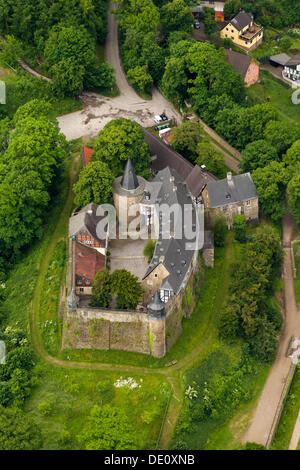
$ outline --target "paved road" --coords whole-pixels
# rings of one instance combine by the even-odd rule
[[[106,45],[106,53],[108,61],[115,71],[116,83],[119,89],[120,95],[115,98],[110,98],[94,93],[83,93],[80,98],[84,105],[84,110],[58,117],[58,120],[61,131],[65,134],[68,140],[70,140],[84,136],[96,137],[98,133],[110,120],[122,117],[136,121],[144,127],[151,127],[154,123],[154,116],[165,112],[169,119],[174,118],[176,123],[181,123],[181,116],[175,109],[172,104],[168,101],[153,86],[152,95],[152,100],[145,100],[139,97],[128,83],[119,56],[118,33],[118,23],[114,19],[113,14],[108,14],[108,33]],[[110,4],[110,10],[116,9],[116,5]]]
[[[259,400],[252,422],[243,439],[243,442],[257,442],[266,445],[284,388],[288,377],[291,364],[291,359],[285,356],[287,351],[291,337],[300,337],[300,312],[297,312],[297,308],[295,298],[292,263],[291,246],[291,242],[295,225],[292,216],[288,213],[283,220],[283,243],[285,255],[283,270],[285,309],[285,316],[284,323],[279,343],[276,359],[272,367]]]

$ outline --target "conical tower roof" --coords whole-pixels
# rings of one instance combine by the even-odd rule
[[[121,182],[121,187],[126,190],[134,190],[138,188],[139,184],[138,179],[135,173],[133,165],[130,158],[128,158],[124,173]]]
[[[152,300],[148,306],[148,308],[150,315],[157,316],[163,316],[165,313],[165,306],[164,302],[160,299],[159,291],[157,290]]]

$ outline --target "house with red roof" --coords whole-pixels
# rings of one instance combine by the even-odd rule
[[[75,241],[75,257],[74,261],[75,275],[75,286],[76,294],[85,295],[91,295],[92,291],[92,284],[94,279],[96,275],[100,270],[105,268],[106,264],[106,256],[94,249],[79,242]]]

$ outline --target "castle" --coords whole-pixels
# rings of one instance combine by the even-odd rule
[[[97,224],[105,217],[97,215],[99,206],[91,204],[73,213],[69,225],[70,250],[69,263],[68,307],[65,322],[71,326],[64,331],[63,347],[82,348],[121,349],[151,354],[156,357],[162,357],[174,343],[181,332],[182,317],[189,316],[192,305],[188,305],[187,298],[192,302],[194,275],[199,265],[199,247],[197,243],[197,215],[200,209],[187,184],[174,169],[167,167],[157,173],[153,180],[149,182],[136,174],[129,157],[123,176],[116,178],[113,184],[113,197],[118,229],[117,240],[110,240],[110,229],[108,223],[105,237],[97,232]],[[143,273],[140,272],[141,257],[136,257],[135,262],[130,268],[130,256],[125,263],[134,274],[140,278],[144,292],[143,302],[133,311],[123,311],[116,309],[91,308],[87,302],[92,291],[92,281],[98,271],[106,267],[107,253],[121,246],[125,254],[131,248],[137,249],[139,242],[130,239],[132,223],[137,226],[141,236],[146,241],[150,236],[156,242],[153,257]],[[211,233],[206,232],[203,238],[203,253],[206,264],[213,267],[213,237]],[[187,235],[188,219],[192,230],[191,236]],[[92,323],[94,328],[93,338],[89,333],[89,327]],[[136,207],[139,207],[139,217],[135,215]],[[177,216],[176,209],[182,209],[182,213]],[[119,262],[123,262],[126,257],[119,257]]]

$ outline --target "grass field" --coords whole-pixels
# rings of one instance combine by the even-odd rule
[[[272,450],[287,450],[289,446],[295,424],[299,412],[300,406],[300,369],[298,365],[295,373],[289,392],[285,400],[284,408],[281,417],[277,431],[271,447]]]
[[[289,85],[276,78],[270,73],[268,71],[260,70],[260,78],[263,82],[263,85],[258,83],[248,88],[247,93],[252,104],[268,102],[277,110],[278,114],[281,119],[291,123],[295,123],[299,124],[300,120],[300,105],[294,105],[291,100],[291,97],[294,91]]]
[[[113,406],[124,410],[135,430],[136,448],[141,449],[154,449],[170,392],[169,384],[161,376],[147,375],[131,376],[139,386],[132,391],[127,387],[117,388],[113,385],[122,374],[114,372],[89,371],[62,369],[39,363],[36,369],[39,375],[39,381],[25,407],[25,411],[29,414],[40,427],[44,442],[43,449],[52,450],[70,449],[75,450],[82,448],[77,438],[84,427],[93,405],[101,406],[108,403]],[[40,403],[48,403],[51,408],[49,415],[43,415],[39,409]],[[61,433],[66,431],[69,433],[69,439],[65,442],[61,437]],[[104,390],[100,388],[98,384],[105,384]],[[129,377],[123,375],[123,379]]]
[[[300,241],[295,243],[293,247],[296,271],[296,277],[294,280],[295,291],[296,299],[297,306],[300,307]]]

